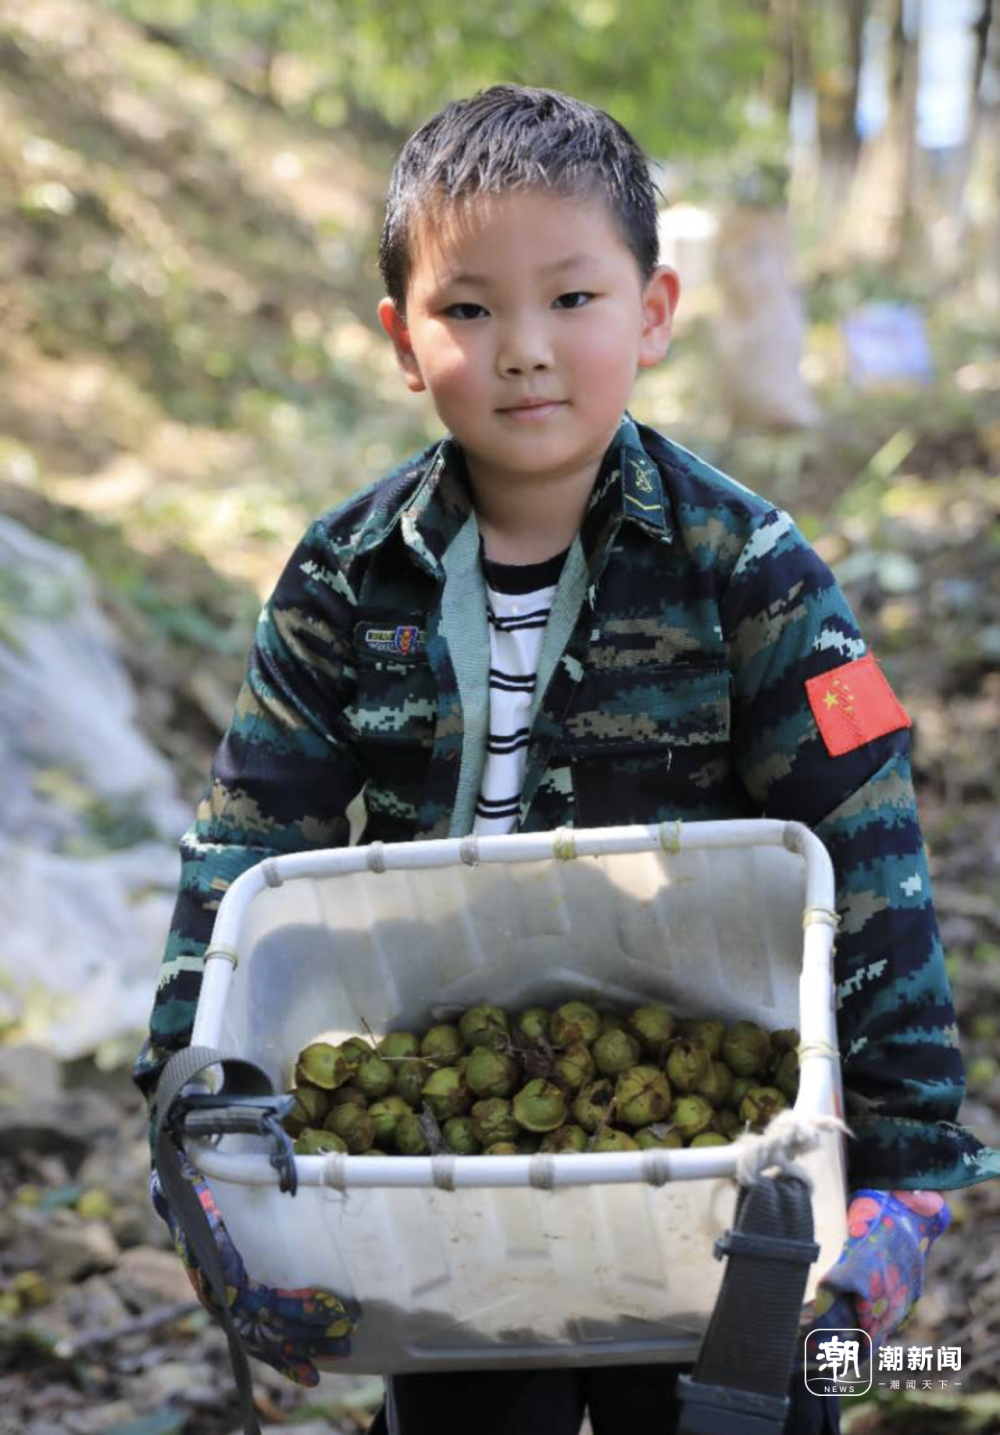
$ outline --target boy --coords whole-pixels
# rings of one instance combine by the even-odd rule
[[[905,1300],[892,1304],[894,1324],[919,1293],[923,1252],[948,1219],[938,1192],[996,1174],[995,1158],[955,1122],[964,1080],[908,770],[909,721],[869,654],[832,576],[781,512],[625,413],[637,369],[660,362],[668,349],[679,281],[657,258],[655,194],[641,150],[612,118],[564,95],[500,85],[438,113],[403,148],[391,182],[380,257],[388,294],[378,311],[408,388],[429,393],[449,435],[311,526],[262,614],[245,684],[194,827],[183,843],[184,875],[147,1044],[136,1077],[149,1090],[167,1054],[188,1042],[204,952],[221,892],[246,868],[274,853],[346,843],[348,803],[363,789],[366,841],[763,814],[806,821],[828,845],[839,879],[838,999],[853,1185],[872,1186],[858,1217],[880,1259],[904,1266]],[[673,1371],[523,1372],[394,1378],[379,1428],[403,1433],[520,1430],[575,1435],[587,1404],[596,1435],[671,1425]],[[868,1286],[871,1270],[853,1247],[831,1275],[832,1290],[857,1294],[876,1339],[892,1330]],[[788,1430],[835,1428],[834,1403],[794,1389]]]

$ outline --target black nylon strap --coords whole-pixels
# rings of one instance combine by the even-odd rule
[[[717,1244],[716,1255],[729,1254],[725,1274],[692,1376],[679,1378],[678,1391],[683,1406],[677,1435],[781,1435],[789,1403],[787,1395],[795,1354],[808,1269],[820,1253],[814,1238],[810,1191],[800,1179],[784,1176],[763,1179],[739,1192],[733,1231]]]
[[[178,1220],[198,1265],[204,1274],[219,1308],[219,1316],[225,1332],[240,1405],[244,1435],[261,1435],[253,1399],[252,1376],[248,1359],[228,1307],[224,1276],[218,1251],[208,1220],[191,1183],[185,1178],[181,1166],[179,1149],[171,1123],[171,1111],[185,1086],[207,1068],[219,1064],[223,1069],[227,1089],[235,1094],[268,1095],[274,1090],[264,1071],[243,1060],[228,1058],[211,1048],[188,1048],[173,1054],[159,1080],[153,1111],[154,1156],[163,1194]]]

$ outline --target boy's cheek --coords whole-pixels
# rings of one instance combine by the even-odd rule
[[[471,404],[481,402],[482,380],[466,353],[453,345],[448,351],[437,354],[425,364],[422,371],[426,385],[438,407],[457,417],[468,416],[468,409]]]

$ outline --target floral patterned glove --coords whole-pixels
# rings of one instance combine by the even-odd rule
[[[199,1172],[182,1156],[183,1176],[193,1184],[213,1233],[220,1256],[230,1313],[249,1354],[267,1363],[291,1381],[304,1386],[316,1386],[320,1377],[314,1361],[347,1356],[351,1349],[350,1335],[358,1323],[338,1297],[324,1290],[306,1288],[293,1290],[271,1287],[252,1280],[230,1238],[209,1186]],[[214,1317],[219,1308],[207,1280],[194,1259],[180,1225],[162,1193],[156,1172],[151,1178],[151,1197],[158,1214],[168,1223],[175,1246],[199,1300]]]
[[[874,1349],[888,1340],[907,1323],[923,1290],[926,1257],[935,1240],[946,1230],[952,1217],[941,1193],[920,1191],[885,1191],[862,1189],[855,1192],[848,1207],[848,1236],[838,1261],[822,1278],[813,1303],[806,1310],[806,1327],[820,1324],[829,1328],[858,1326],[870,1335]]]

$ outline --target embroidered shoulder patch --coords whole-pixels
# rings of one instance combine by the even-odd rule
[[[898,730],[911,727],[911,720],[897,699],[873,656],[870,652],[863,657],[806,680],[805,685],[810,706],[828,753],[834,757],[846,754],[873,740]]]

